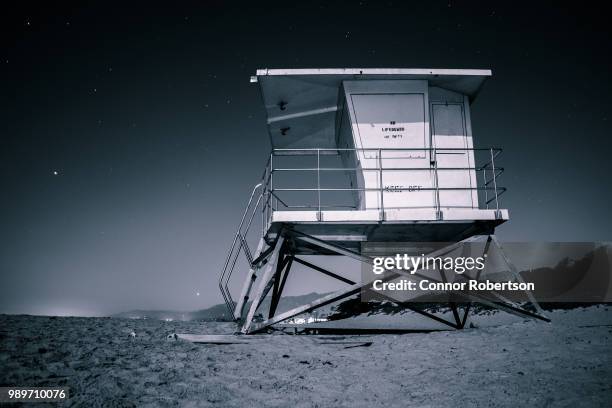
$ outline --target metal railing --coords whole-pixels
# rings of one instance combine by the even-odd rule
[[[245,255],[250,265],[253,261],[253,256],[248,246],[246,238],[255,216],[257,210],[260,206],[263,195],[260,191],[255,202],[253,201],[256,196],[257,191],[263,186],[260,182],[254,186],[239,225],[234,237],[220,276],[218,282],[219,288],[230,313],[234,313],[235,307],[235,303],[232,297],[229,288],[229,281],[234,270],[239,256],[242,250]]]
[[[386,171],[405,172],[408,182],[413,172],[432,172],[432,187],[419,187],[418,191],[433,191],[435,198],[434,206],[438,212],[442,209],[453,205],[443,205],[440,199],[441,192],[456,191],[471,191],[476,193],[478,203],[475,207],[488,209],[492,206],[498,211],[500,207],[500,197],[507,189],[498,185],[498,179],[504,171],[503,167],[496,165],[495,160],[503,150],[498,148],[424,148],[371,149],[343,148],[312,148],[310,149],[274,149],[270,154],[262,182],[264,195],[263,206],[264,219],[268,220],[268,224],[264,223],[264,231],[268,227],[272,212],[279,210],[312,210],[319,211],[333,209],[358,209],[356,205],[341,205],[323,202],[322,193],[337,192],[346,192],[357,193],[376,192],[379,197],[377,208],[383,215],[385,210],[395,207],[385,205],[385,192],[389,192],[390,188],[383,186],[383,175]],[[378,176],[378,187],[367,187],[345,186],[323,187],[322,182],[326,175],[335,172],[375,172]],[[441,174],[447,172],[473,172],[476,184],[468,186],[440,186],[438,182]],[[296,187],[274,181],[282,173],[296,174],[301,173],[315,173],[314,182],[309,187]],[[416,167],[385,165],[391,160],[398,161],[397,157],[388,157],[384,155],[412,153],[423,153],[422,159],[427,165]],[[472,165],[455,167],[439,166],[438,154],[452,154],[467,153],[472,155]],[[321,158],[332,155],[339,156],[350,153],[356,160],[357,165],[330,167],[321,165]],[[282,166],[277,163],[279,157],[287,158],[308,157],[314,158],[312,166]],[[313,193],[311,199],[295,203],[283,195],[290,193]],[[393,192],[414,191],[413,187],[394,186]],[[414,162],[414,158],[399,156],[400,160],[405,159]],[[369,166],[360,164],[369,160]],[[482,175],[480,182],[478,172]],[[476,164],[479,160],[483,164]]]
[[[273,212],[280,210],[309,210],[316,211],[319,218],[322,210],[359,209],[355,203],[344,205],[324,202],[323,194],[335,192],[354,194],[376,193],[379,198],[377,207],[383,220],[385,210],[393,207],[385,205],[385,193],[392,190],[383,186],[383,175],[386,171],[405,172],[407,181],[414,172],[430,172],[432,179],[432,187],[420,187],[417,191],[432,191],[435,198],[433,206],[439,215],[442,208],[449,207],[441,204],[440,193],[447,191],[469,191],[476,192],[478,205],[488,209],[491,205],[498,211],[500,207],[499,198],[507,189],[498,185],[498,180],[505,169],[496,165],[495,160],[503,151],[498,148],[423,148],[404,149],[310,148],[312,149],[273,149],[264,170],[261,181],[254,186],[233,240],[219,279],[219,287],[228,308],[233,314],[235,307],[228,285],[240,254],[243,251],[250,266],[257,262],[258,253],[252,254],[247,243],[247,237],[257,212],[261,212],[261,238],[265,237],[271,225]],[[355,175],[373,172],[378,176],[378,188],[345,186],[323,187],[323,183],[330,174],[338,174],[342,172]],[[439,175],[446,171],[473,172],[476,185],[448,187],[439,187]],[[471,165],[455,167],[439,166],[438,154],[450,154],[463,153],[472,155]],[[399,160],[405,159],[414,164],[414,157],[407,157],[412,153],[423,153],[419,158],[425,165],[417,167],[385,165],[392,160],[397,161],[398,157],[388,156],[399,153]],[[342,160],[343,157],[356,165],[347,167],[347,161],[337,166],[322,166],[322,159],[333,157]],[[310,199],[300,199],[298,203],[290,203],[290,199],[283,196],[290,193],[311,193]],[[298,187],[294,185],[302,174],[314,175],[308,187]],[[280,161],[291,161],[295,163],[308,158],[312,159],[312,163],[307,165],[299,164],[287,167]],[[415,191],[412,187],[394,186],[392,191]],[[290,181],[277,180],[282,174],[292,176]],[[478,186],[478,173],[483,175]],[[479,160],[484,163],[476,165]]]

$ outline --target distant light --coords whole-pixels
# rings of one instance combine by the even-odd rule
[[[200,292],[196,292],[196,296],[200,296]]]
[[[54,169],[53,174],[55,176],[59,175],[59,173],[56,169],[55,171]]]

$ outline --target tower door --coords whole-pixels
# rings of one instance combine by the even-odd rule
[[[395,94],[352,94],[351,99],[356,121],[354,128],[358,147],[366,149],[359,154],[366,189],[365,198],[366,208],[379,208],[383,205],[386,210],[417,208],[434,208],[433,174],[429,167],[429,136],[426,109],[427,104],[423,93],[397,93]],[[382,177],[377,169],[382,166],[383,170]],[[383,192],[375,191],[381,188],[381,179]]]
[[[477,207],[477,191],[469,189],[476,187],[475,171],[469,169],[474,167],[474,158],[473,151],[467,149],[472,147],[466,131],[466,121],[463,103],[432,103],[432,141],[436,150],[437,178],[439,188],[458,188],[458,190],[443,190],[439,191],[440,207],[472,208]]]

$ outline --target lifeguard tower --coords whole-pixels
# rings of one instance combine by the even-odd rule
[[[343,255],[367,264],[373,263],[367,249],[370,242],[446,242],[451,244],[428,255],[445,254],[466,242],[482,240],[485,253],[491,245],[500,246],[494,235],[495,228],[509,219],[509,211],[500,207],[500,197],[506,190],[498,184],[504,169],[495,164],[501,148],[474,148],[470,107],[484,83],[491,75],[491,70],[444,69],[261,69],[250,80],[259,85],[266,111],[268,131],[272,148],[261,181],[254,187],[220,276],[219,286],[230,313],[240,325],[242,333],[255,333],[294,317],[356,294],[370,282],[357,282],[305,260],[302,255]],[[346,288],[279,314],[276,310],[293,262],[298,263],[344,282]],[[480,302],[522,315],[544,319],[535,299],[529,298],[535,308],[528,310],[498,295],[491,297],[464,294],[466,300]],[[241,252],[250,264],[242,289],[236,298],[230,292],[228,285]],[[252,253],[246,235],[261,216],[261,228],[257,249]],[[455,328],[464,327],[469,307],[461,317],[454,307],[455,320],[446,323]],[[255,319],[265,297],[271,294],[271,300],[263,318]],[[402,275],[399,271],[387,279]],[[521,277],[511,265],[516,278]]]

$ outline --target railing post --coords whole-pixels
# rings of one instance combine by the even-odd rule
[[[268,219],[270,202],[269,187],[270,178],[271,176],[269,172],[271,156],[272,152],[267,164],[264,172],[263,189],[262,193],[264,200],[262,206],[262,238],[265,237],[266,232],[268,228]]]
[[[494,192],[495,196],[496,210],[496,218],[498,215],[499,210],[498,195],[496,181],[496,172],[495,168],[494,159],[493,148],[490,149],[491,161],[493,178]]]
[[[380,221],[384,221],[385,217],[384,206],[384,197],[383,176],[382,153],[382,149],[378,148],[378,161],[379,177],[380,199]]]
[[[272,158],[274,154],[273,150],[270,162],[270,176],[269,195],[270,199],[269,218],[269,222],[271,225],[271,221],[274,215],[273,214],[275,210],[275,197],[274,192],[273,177],[274,169],[273,160]]]
[[[441,206],[440,200],[439,181],[438,173],[437,158],[437,151],[435,147],[430,150],[430,155],[433,154],[434,174],[435,186],[436,190],[436,205],[437,209],[436,214],[436,218],[441,221],[442,217]],[[430,159],[431,161],[431,156]]]
[[[487,163],[482,167],[483,171],[483,184],[485,201],[486,209],[490,208],[489,207],[488,200],[488,186],[487,188],[488,182],[486,176],[486,166],[489,164]]]
[[[320,179],[320,149],[317,149],[317,195],[318,209],[317,218],[320,222],[322,220],[321,205],[321,200]]]
[[[274,152],[272,150],[270,157],[270,201],[271,211],[273,212],[275,209],[273,191],[273,156]]]

